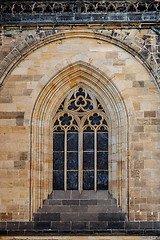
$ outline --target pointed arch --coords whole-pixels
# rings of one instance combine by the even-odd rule
[[[158,65],[151,54],[149,53],[147,60],[142,54],[144,50],[142,48],[141,52],[137,52],[137,43],[141,49],[141,45],[145,46],[144,41],[141,40],[139,43],[129,35],[127,36],[121,32],[121,34],[115,32],[115,36],[112,35],[112,31],[108,30],[108,32],[104,34],[105,33],[98,33],[86,31],[80,32],[82,31],[70,31],[66,33],[65,32],[61,33],[55,33],[55,30],[51,31],[44,31],[40,33],[32,34],[27,35],[25,39],[16,46],[14,48],[4,59],[0,64],[0,88],[3,86],[12,70],[29,54],[39,48],[51,42],[54,42],[68,38],[84,37],[94,39],[100,40],[106,42],[112,43],[119,47],[120,47],[133,56],[146,68],[148,72],[152,77],[157,88],[159,91],[159,80]],[[59,12],[63,11],[61,4],[54,4],[53,8],[59,8]],[[125,43],[128,38],[128,42],[132,42],[132,47]]]
[[[54,121],[53,134],[53,190],[64,190],[65,192],[69,190],[78,190],[81,194],[83,190],[104,190],[108,190],[108,177],[109,173],[108,164],[108,133],[109,127],[107,123],[108,121],[105,110],[99,100],[95,96],[84,84],[80,84],[69,91],[65,99],[59,105],[59,107],[54,116],[53,123]],[[58,163],[60,159],[61,164]]]
[[[128,116],[124,101],[121,95],[117,89],[104,73],[91,65],[81,61],[79,61],[70,65],[63,69],[57,74],[50,79],[40,92],[33,109],[31,120],[30,165],[31,169],[30,180],[30,211],[31,219],[33,214],[42,204],[44,199],[46,199],[53,188],[52,184],[53,172],[53,144],[52,135],[53,117],[59,105],[67,95],[69,91],[80,84],[93,93],[103,106],[107,115],[110,128],[109,153],[109,169],[111,169],[111,173],[109,176],[109,192],[117,199],[118,205],[122,207],[122,210],[129,214],[129,136],[129,129]]]

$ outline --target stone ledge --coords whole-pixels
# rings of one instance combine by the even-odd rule
[[[55,226],[54,224],[56,223],[49,221],[45,221],[47,222],[0,222],[0,235],[6,236],[10,236],[17,235],[17,236],[24,235],[24,236],[31,235],[63,235],[61,234],[68,235],[66,234],[73,235],[109,235],[133,235],[152,236],[156,236],[160,235],[160,222],[133,222],[121,221],[117,222],[111,221],[108,222],[108,227],[105,227],[104,226],[104,221],[103,224],[103,228],[102,229],[98,228],[101,226],[97,225],[98,229],[96,227],[96,222],[93,222],[94,224],[94,228],[93,230],[93,225],[91,221],[89,225],[85,224],[81,225],[83,224],[78,225],[78,223],[74,224],[71,222],[66,222],[63,224],[57,222]],[[61,226],[57,227],[59,223]],[[105,225],[106,226],[107,226],[107,221]],[[73,224],[74,226],[71,225]]]
[[[159,13],[157,12],[143,12],[117,13],[112,12],[110,13],[68,13],[58,14],[52,15],[53,14],[48,15],[42,14],[44,15],[36,15],[24,14],[20,15],[2,14],[0,16],[0,23],[3,24],[12,24],[10,25],[19,24],[21,25],[26,24],[94,24],[101,23],[99,24],[112,23],[155,23],[159,22]]]

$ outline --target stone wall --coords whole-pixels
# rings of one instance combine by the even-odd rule
[[[42,119],[36,119],[42,106],[45,102],[39,100],[40,94],[47,88],[55,94],[50,99],[56,103],[63,96],[61,85],[66,81],[66,88],[70,89],[82,79],[93,86],[100,96],[104,89],[96,90],[103,83],[106,88],[105,93],[107,97],[107,87],[113,86],[121,98],[126,108],[127,120],[117,118],[121,125],[128,126],[120,129],[121,133],[117,139],[123,138],[119,147],[118,154],[110,156],[115,167],[114,175],[112,181],[111,192],[130,220],[135,221],[160,221],[160,193],[159,188],[160,182],[159,175],[160,167],[159,163],[160,149],[160,116],[159,109],[160,99],[158,87],[159,77],[159,68],[160,40],[159,36],[149,28],[135,28],[127,29],[123,28],[111,29],[98,28],[92,27],[83,27],[65,30],[60,27],[55,29],[41,30],[34,28],[21,29],[18,27],[2,29],[1,36],[0,57],[2,61],[0,67],[2,85],[0,91],[0,179],[0,221],[28,221],[32,213],[37,211],[52,190],[52,172],[49,173],[50,178],[46,179],[45,173],[52,164],[52,154],[46,150],[48,145],[47,140],[42,143],[45,158],[39,152],[37,143],[31,144],[40,133],[41,127],[37,130],[32,128],[33,112],[36,126],[43,124]],[[77,62],[87,66],[90,77],[84,76],[82,67],[75,71],[81,71],[78,77],[71,75]],[[32,181],[37,170],[42,176],[40,185],[36,185]],[[91,82],[97,71],[99,76],[94,84]],[[31,165],[33,158],[41,164]],[[34,113],[37,101],[40,106]],[[119,107],[117,114],[121,116]],[[50,120],[47,114],[45,120]],[[42,170],[35,169],[41,166]],[[35,207],[31,208],[34,201]],[[117,176],[120,171],[121,175]]]

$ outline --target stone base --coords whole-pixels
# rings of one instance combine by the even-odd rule
[[[8,237],[0,236],[0,239],[7,240],[91,240],[89,239],[96,240],[156,240],[160,239],[160,237],[156,236],[130,236],[132,235],[126,236],[117,236],[119,235],[113,236],[107,236],[107,239],[106,236],[73,236],[69,235],[65,236],[51,236],[45,235],[47,236],[12,236]]]
[[[99,229],[93,229],[93,230],[85,228],[82,226],[75,228],[66,229],[65,225],[61,226],[61,222],[57,222],[55,226],[55,222],[50,221],[38,222],[34,221],[36,222],[0,222],[0,236],[44,236],[42,235],[49,236],[57,236],[55,235],[61,236],[74,235],[83,236],[87,235],[88,237],[87,238],[91,235],[96,237],[97,235],[102,236],[115,236],[113,235],[120,236],[118,235],[127,236],[136,236],[134,235],[143,236],[160,236],[160,222],[130,222],[124,221],[118,222],[110,221],[110,227],[107,227],[103,229],[99,226]],[[0,238],[0,239],[4,239],[5,238]]]

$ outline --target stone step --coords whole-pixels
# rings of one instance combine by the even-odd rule
[[[68,192],[60,191],[53,191],[49,196],[44,202],[43,207],[39,209],[37,213],[34,214],[34,221],[44,222],[48,221],[55,222],[60,222],[63,227],[63,222],[81,222],[81,225],[84,222],[90,222],[94,221],[96,222],[121,221],[125,221],[125,213],[122,213],[121,208],[117,207],[116,200],[112,198],[111,194],[107,191],[97,191],[99,192],[91,191],[83,191],[81,195],[78,191],[66,191]],[[87,227],[88,225],[90,223],[87,223]]]
[[[45,221],[53,221],[58,222],[75,221],[79,222],[86,221],[90,222],[94,220],[95,221],[100,221],[98,222],[105,221],[107,222],[112,221],[125,221],[125,214],[120,212],[120,213],[93,213],[75,212],[77,213],[73,212],[67,213],[64,212],[60,213],[36,213],[34,217],[34,221],[44,222]]]
[[[71,205],[67,206],[61,205],[45,205],[37,211],[40,213],[53,213],[70,212],[89,212],[89,213],[93,212],[98,213],[102,212],[103,213],[108,212],[112,213],[121,212],[121,209],[115,206],[110,205],[112,206],[91,205]]]
[[[108,221],[110,222],[104,221],[65,221],[61,222],[55,221],[46,221],[42,222],[40,221],[36,221],[38,222],[34,222],[34,229],[46,229],[62,231],[67,231],[71,230],[72,231],[76,230],[80,230],[83,232],[86,230],[95,230],[93,231],[99,230],[97,231],[104,230],[114,229],[118,229],[120,230],[125,229],[125,222],[123,221]]]
[[[83,200],[85,199],[77,200],[72,200],[72,199],[70,200],[66,199],[68,200],[63,199],[63,200],[50,199],[46,199],[44,202],[44,206],[52,205],[56,206],[63,205],[93,205],[110,206],[115,206],[116,204],[116,203],[115,199],[99,200]]]
[[[75,190],[73,190],[65,192],[62,190],[54,190],[49,196],[48,198],[51,199],[61,200],[64,199],[68,200],[71,199],[75,200],[78,199],[85,199],[87,200],[92,199],[92,200],[96,199],[103,200],[112,199],[112,197],[109,193],[108,191],[104,191],[102,190],[95,192],[94,190],[84,191],[80,194],[79,191]]]

